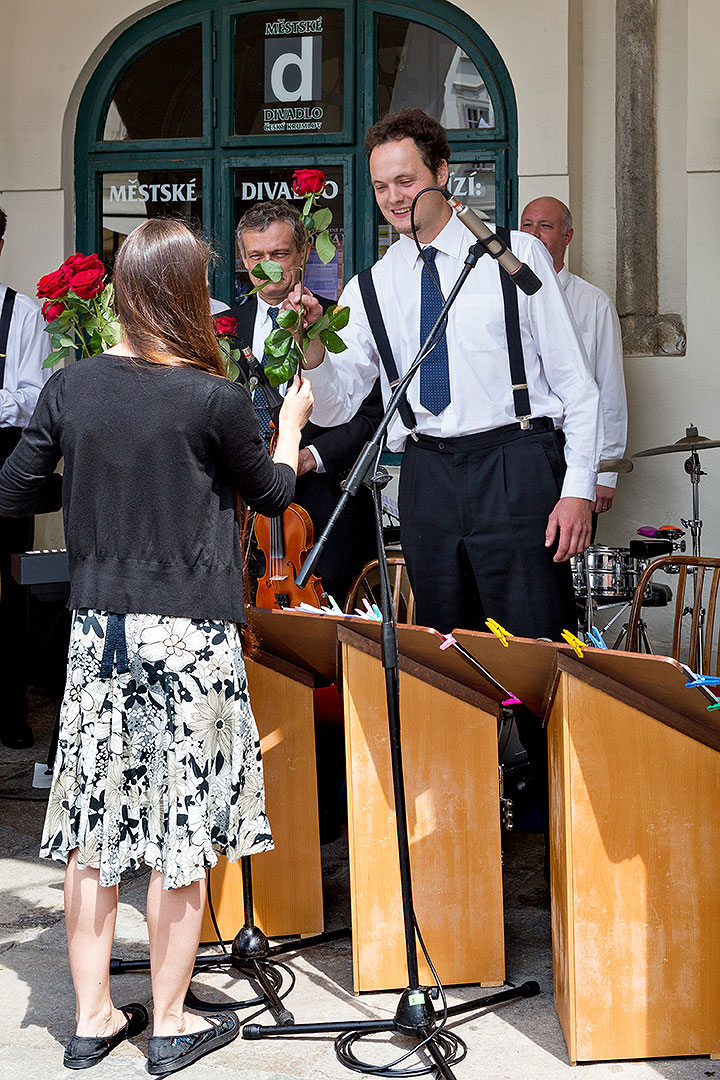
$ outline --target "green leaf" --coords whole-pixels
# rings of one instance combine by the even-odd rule
[[[103,337],[109,346],[113,346],[119,343],[122,338],[122,330],[120,324],[116,321],[107,323],[103,330]]]
[[[310,214],[314,203],[315,197],[314,193],[309,193],[306,198],[303,208],[301,216],[305,219]]]
[[[226,368],[228,380],[236,382],[240,374],[240,369],[239,367],[232,357],[228,357],[226,361]]]
[[[315,212],[312,216],[314,227],[317,232],[326,231],[332,220],[332,211],[328,208],[322,208]]]
[[[309,214],[303,216],[301,220],[307,232],[311,232],[315,230],[315,224],[313,215]]]
[[[319,334],[330,327],[330,322],[328,313],[325,313],[321,318],[306,331],[306,337],[308,341],[311,341],[318,337]]]
[[[272,332],[265,341],[265,352],[272,357],[281,357],[286,356],[293,342],[292,336],[288,330],[279,329]]]
[[[336,332],[332,330],[327,330],[320,333],[320,338],[330,353],[339,353],[347,349],[346,345]]]
[[[45,359],[43,363],[43,369],[51,368],[55,366],[63,359],[69,355],[71,351],[69,348],[64,348],[60,349],[57,349],[50,353]]]
[[[299,357],[297,350],[293,342],[293,348],[289,350],[288,355],[284,358],[280,358],[268,361],[265,365],[265,371],[270,382],[274,386],[280,385],[290,380],[294,375],[297,369]]]
[[[334,330],[340,330],[347,326],[350,315],[350,308],[346,305],[333,305],[328,309],[329,323],[330,328]]]
[[[56,334],[53,334],[52,342],[55,347],[60,346],[70,348],[74,348],[76,343],[71,337],[63,333]]]
[[[297,311],[290,309],[285,309],[280,311],[277,317],[277,322],[279,327],[291,330],[297,326],[299,318],[299,314]]]
[[[252,276],[263,281],[270,281],[277,282],[283,277],[283,269],[280,264],[272,260],[263,260],[256,265],[251,271]]]
[[[336,251],[335,246],[328,232],[325,231],[318,234],[315,241],[316,250],[319,258],[323,264],[327,264],[332,261]]]

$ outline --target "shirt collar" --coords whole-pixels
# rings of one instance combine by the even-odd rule
[[[566,265],[563,264],[562,268],[557,273],[558,280],[563,290],[566,290],[571,280],[571,275]]]
[[[422,247],[431,246],[444,253],[454,258],[464,259],[467,252],[468,238],[474,239],[456,215],[453,213],[449,221],[429,245],[421,245]],[[400,251],[410,267],[414,267],[416,262],[420,257],[413,236],[401,235],[396,242],[399,246]]]

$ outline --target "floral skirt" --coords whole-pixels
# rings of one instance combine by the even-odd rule
[[[99,868],[101,886],[115,885],[123,870],[144,864],[165,874],[165,888],[182,887],[202,878],[221,853],[231,861],[273,848],[265,807],[259,738],[249,701],[244,664],[237,630],[233,623],[137,614],[119,616],[96,610],[79,610],[73,614],[66,688],[61,707],[59,741],[40,854],[64,862],[76,847],[79,867]]]

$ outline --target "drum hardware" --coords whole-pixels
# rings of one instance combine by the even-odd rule
[[[692,543],[692,554],[698,558],[701,554],[701,537],[703,524],[700,514],[699,486],[701,476],[707,474],[701,469],[698,451],[720,447],[720,440],[713,440],[699,435],[697,427],[691,425],[686,428],[686,436],[672,444],[657,447],[636,453],[633,458],[663,455],[668,453],[691,452],[684,464],[684,469],[690,478],[692,487],[692,517],[688,519],[681,519],[683,526],[691,531]],[[701,665],[704,652],[704,638],[703,627],[699,626],[698,631],[697,654]],[[693,603],[695,600],[695,591],[697,587],[697,578],[693,578]]]

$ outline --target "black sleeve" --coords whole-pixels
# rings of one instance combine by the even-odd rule
[[[53,375],[41,392],[35,411],[19,442],[0,470],[0,516],[16,517],[59,510],[62,504],[62,476],[53,472],[61,457],[59,421],[64,383],[64,372]]]
[[[375,431],[383,415],[383,409],[379,378],[352,419],[334,427],[316,429],[303,438],[303,445],[312,445],[317,449],[327,474],[332,477],[344,477],[353,465],[360,451]]]
[[[238,493],[252,509],[267,516],[277,516],[285,510],[292,500],[295,489],[295,473],[290,466],[273,462],[264,446],[250,396],[242,385],[223,380],[212,392],[209,404],[209,437],[219,467]]]

